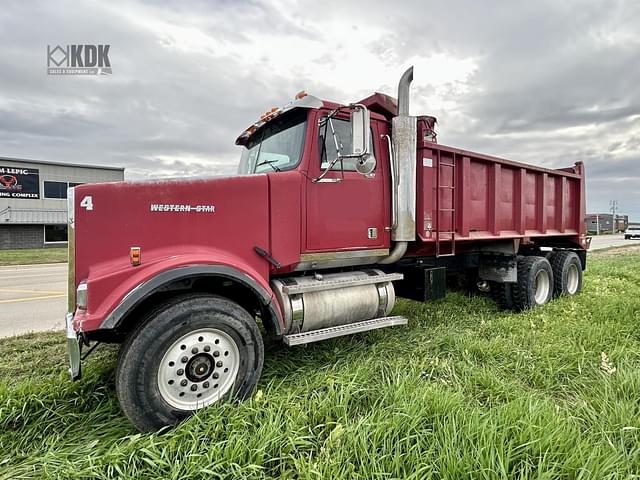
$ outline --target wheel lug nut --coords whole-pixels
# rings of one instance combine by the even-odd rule
[[[195,384],[191,386],[191,391],[196,391],[197,389],[197,384],[196,386]]]
[[[178,369],[176,373],[178,374],[176,375],[182,375],[184,374],[184,370],[182,369]]]
[[[184,387],[185,386],[187,386],[187,382],[188,383],[186,379],[183,379],[180,384]]]
[[[214,351],[213,354],[214,357],[218,357],[220,354],[220,352],[218,351]]]
[[[196,354],[198,353],[198,349],[199,348],[195,347],[193,348],[192,348],[191,352],[193,353],[191,354]]]
[[[204,388],[208,388],[210,384],[208,383],[210,382],[204,382],[203,385]]]
[[[183,356],[181,359],[182,364],[183,363],[187,363],[188,362],[188,358],[187,356]]]
[[[222,361],[218,361],[216,364],[217,367],[221,367],[223,366],[223,362]]]
[[[209,352],[211,348],[211,347],[207,345],[207,346],[204,347],[204,351],[207,352]]]

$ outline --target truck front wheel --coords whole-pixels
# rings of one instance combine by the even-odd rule
[[[162,427],[177,423],[204,407],[228,399],[242,400],[251,395],[258,381],[263,365],[264,350],[262,338],[254,319],[238,304],[222,297],[204,294],[179,296],[150,313],[136,330],[131,333],[121,348],[116,375],[116,390],[122,410],[139,431],[155,431]]]
[[[517,262],[517,281],[513,286],[512,293],[514,306],[518,310],[524,310],[548,303],[552,297],[553,291],[554,278],[552,268],[549,262],[546,258],[537,256],[520,256]]]

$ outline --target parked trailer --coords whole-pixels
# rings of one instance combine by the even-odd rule
[[[409,88],[414,72],[410,68],[399,81],[398,100],[377,93],[355,104],[339,105],[301,93],[283,109],[271,109],[235,141],[243,147],[238,176],[219,178],[83,185],[69,189],[69,311],[66,318],[71,378],[79,379],[81,349],[102,342],[122,343],[116,374],[116,388],[122,409],[138,430],[149,431],[178,422],[203,407],[228,399],[242,400],[252,394],[261,374],[264,352],[260,321],[267,336],[291,346],[407,323],[406,318],[392,314],[396,295],[425,302],[445,295],[447,276],[458,275],[475,288],[488,292],[503,307],[519,311],[547,303],[553,296],[578,294],[586,261],[584,165],[552,170],[440,145],[436,140],[434,116],[409,116]]]

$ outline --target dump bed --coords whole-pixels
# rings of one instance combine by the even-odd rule
[[[418,120],[417,172],[417,198],[416,227],[419,238],[424,242],[433,244],[437,254],[450,254],[463,243],[491,241],[498,239],[520,238],[526,241],[549,237],[544,239],[586,248],[584,167],[582,163],[564,169],[550,169],[516,162],[441,145],[429,141],[427,122]]]

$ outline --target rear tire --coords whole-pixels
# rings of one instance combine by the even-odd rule
[[[508,283],[490,282],[490,296],[495,302],[499,308],[506,310],[513,310],[514,308],[512,289],[513,283]]]
[[[243,400],[251,395],[261,374],[264,355],[263,341],[256,323],[249,313],[237,304],[225,298],[207,294],[190,294],[176,297],[148,315],[137,329],[130,333],[120,351],[116,373],[116,390],[122,410],[137,429],[144,432],[155,431],[163,427],[176,424],[206,406],[230,399]]]
[[[553,273],[552,268],[549,262],[546,258],[537,256],[519,256],[517,262],[517,282],[513,284],[512,295],[515,309],[520,311],[528,309],[548,303],[553,294]]]
[[[582,264],[579,258],[575,252],[567,251],[556,251],[550,257],[550,262],[553,270],[554,278],[554,296],[558,297],[562,295],[574,295],[580,292],[582,288],[583,276]]]

